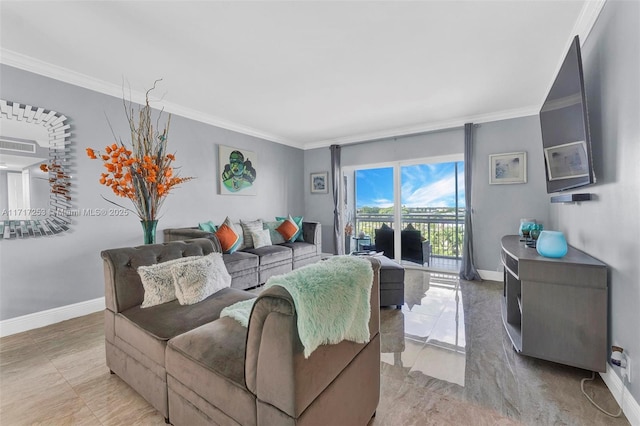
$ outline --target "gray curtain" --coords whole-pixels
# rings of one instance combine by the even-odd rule
[[[463,243],[463,249],[461,267],[459,277],[465,280],[482,280],[474,264],[473,255],[473,244],[472,213],[472,204],[471,200],[472,190],[472,165],[473,131],[474,127],[473,123],[466,123],[464,127],[465,131],[464,169],[465,173],[465,229]]]
[[[341,255],[339,254],[344,254],[344,249],[341,228],[341,218],[339,206],[341,188],[340,184],[341,176],[341,162],[340,158],[341,148],[339,145],[330,145],[331,155],[331,162],[332,184],[333,193],[334,215],[334,227],[333,231],[334,249],[334,254]]]

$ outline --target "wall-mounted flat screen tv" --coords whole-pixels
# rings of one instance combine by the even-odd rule
[[[547,192],[552,193],[571,189],[595,183],[591,150],[591,144],[584,81],[579,39],[576,35],[572,43],[540,112],[540,117],[546,174]]]

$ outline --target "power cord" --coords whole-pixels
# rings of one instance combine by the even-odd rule
[[[585,392],[584,387],[584,383],[587,381],[593,381],[595,378],[595,372],[592,371],[590,378],[583,378],[581,381],[581,388],[582,392],[589,401],[599,410],[605,414],[611,417],[617,418],[621,416],[622,412],[622,402],[624,398],[624,392],[625,388],[624,383],[624,376],[623,379],[623,383],[621,396],[620,411],[616,414],[612,414],[608,412],[602,408]]]

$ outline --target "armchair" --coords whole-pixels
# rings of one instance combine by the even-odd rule
[[[401,259],[422,265],[426,264],[429,265],[431,248],[429,240],[422,240],[422,236],[420,230],[401,230]],[[394,246],[394,229],[388,228],[375,229],[375,247],[377,251],[382,251],[387,258],[394,259],[395,255]]]

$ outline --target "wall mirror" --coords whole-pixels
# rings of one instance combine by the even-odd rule
[[[64,123],[68,118],[54,111],[0,99],[0,240],[54,235],[69,230],[73,212],[70,187],[71,176],[69,170],[71,158],[71,150],[69,146],[70,125]]]

